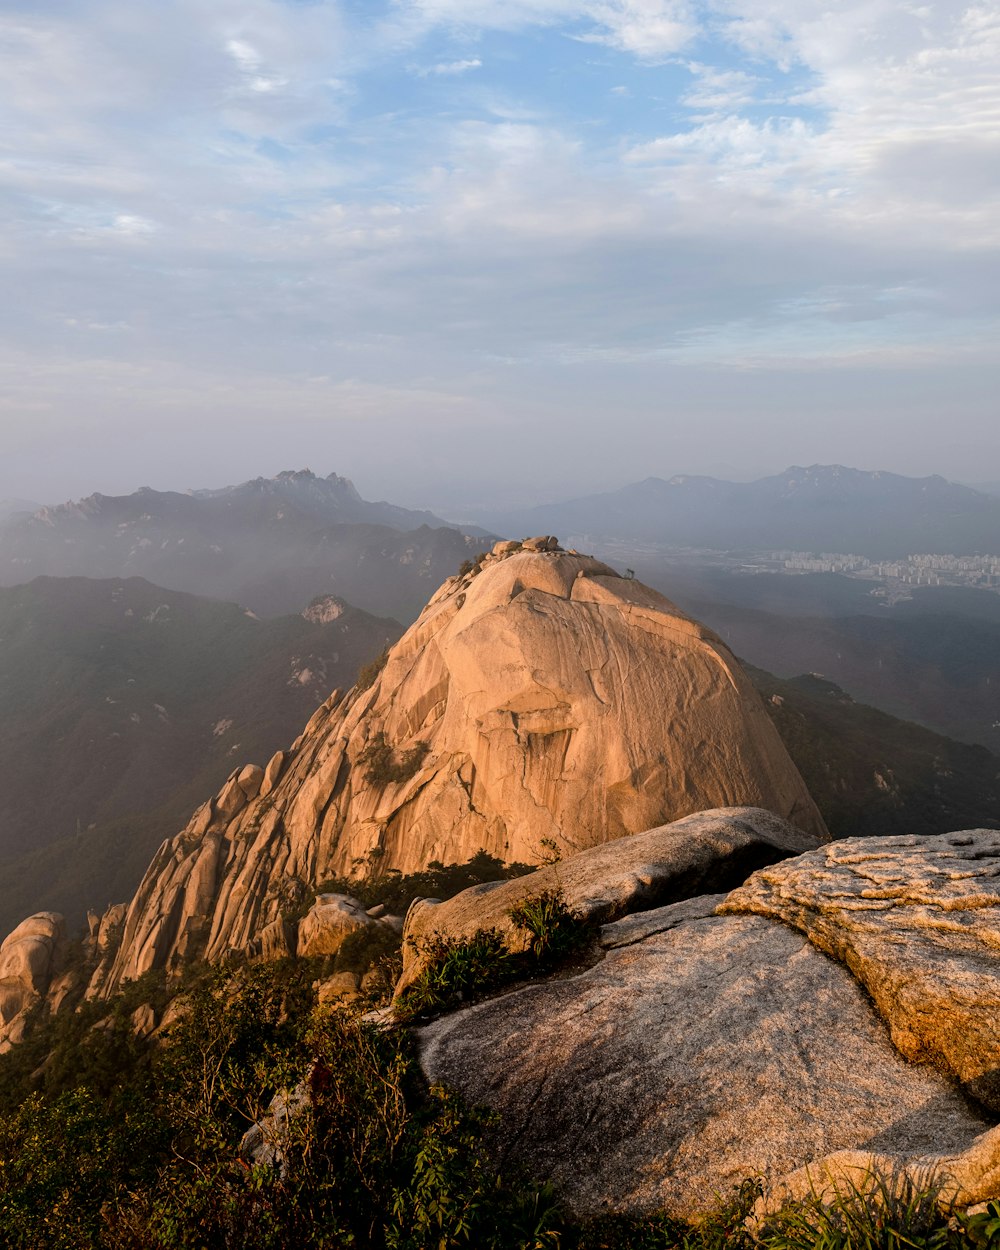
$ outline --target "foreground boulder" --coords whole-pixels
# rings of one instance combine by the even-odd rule
[[[909,1064],[898,1054],[883,1024],[851,974],[792,930],[761,918],[706,915],[691,901],[621,921],[604,929],[608,954],[601,963],[574,977],[535,984],[437,1021],[418,1032],[425,1075],[500,1113],[499,1150],[538,1178],[551,1180],[574,1213],[585,1217],[608,1209],[638,1212],[660,1208],[686,1218],[702,1213],[747,1176],[762,1175],[769,1183],[833,1152],[866,1148],[892,1157],[963,1152],[990,1124],[934,1069]]]
[[[745,1176],[763,1176],[773,1204],[871,1180],[872,1170],[925,1184],[932,1171],[952,1200],[963,1205],[1000,1197],[1000,844],[997,831],[968,831],[941,836],[849,839],[785,857],[756,871],[731,893],[696,896],[664,907],[647,906],[657,890],[704,889],[712,883],[702,864],[726,864],[727,822],[747,829],[745,848],[783,842],[756,813],[708,813],[624,842],[630,849],[686,829],[689,873],[639,872],[630,894],[626,871],[597,886],[588,905],[586,858],[611,853],[614,843],[557,866],[569,897],[580,900],[593,919],[626,903],[630,913],[600,929],[591,968],[524,987],[434,1022],[418,1032],[425,1075],[499,1112],[499,1149],[553,1182],[575,1212],[666,1210],[680,1216],[696,1216]],[[420,924],[438,915],[464,937],[476,914],[473,890],[447,904],[413,909]],[[485,928],[497,924],[499,890],[479,894]],[[538,873],[510,884],[529,897]]]
[[[503,934],[508,949],[524,950],[529,937],[510,918],[510,910],[531,897],[558,891],[568,909],[580,920],[595,925],[632,913],[712,891],[726,891],[743,882],[755,869],[816,847],[816,838],[760,808],[727,808],[698,813],[662,827],[594,847],[514,880],[477,885],[442,903],[432,899],[417,900],[407,913],[403,947],[404,971],[397,988],[397,997],[416,977],[426,961],[426,949],[434,934],[452,940],[470,939],[478,930],[493,929]]]
[[[549,538],[526,549],[507,543],[444,584],[409,631],[345,698],[336,693],[319,709],[290,751],[266,769],[238,768],[218,796],[199,811],[187,830],[161,847],[129,908],[121,950],[102,981],[103,994],[152,967],[174,968],[196,956],[218,961],[233,949],[247,951],[282,912],[282,901],[294,888],[352,874],[362,862],[414,872],[433,860],[462,863],[481,849],[505,861],[539,862],[551,842],[564,856],[710,808],[743,805],[767,808],[819,839],[825,836],[824,824],[754,689],[723,642],[655,592],[592,558],[562,551]]]
[[[30,1010],[45,996],[57,968],[60,949],[65,940],[65,926],[63,917],[57,913],[43,912],[29,917],[14,929],[0,944],[0,1052],[5,1051],[23,1038]]]
[[[759,872],[725,901],[721,913],[761,915],[795,927],[816,947],[844,963],[863,984],[888,1026],[895,1045],[912,1061],[927,1062],[961,1079],[968,1092],[1000,1114],[1000,831],[975,830],[928,837],[903,836],[844,840]]]

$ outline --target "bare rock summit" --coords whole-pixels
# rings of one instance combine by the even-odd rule
[[[289,752],[266,770],[237,769],[218,797],[199,811],[185,831],[162,845],[128,910],[122,944],[103,993],[155,966],[174,966],[194,953],[214,961],[231,949],[252,950],[264,929],[280,917],[288,894],[355,871],[361,862],[413,872],[433,860],[461,863],[482,848],[506,861],[539,862],[546,842],[565,855],[715,807],[749,806],[767,809],[823,840],[824,824],[750,682],[722,641],[657,593],[591,557],[565,552],[546,535],[523,545],[504,543],[445,582],[383,663],[343,697],[336,691],[318,710]]]

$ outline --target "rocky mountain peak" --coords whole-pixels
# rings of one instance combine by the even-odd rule
[[[774,811],[813,835],[825,836],[824,824],[749,681],[721,641],[658,594],[588,555],[562,550],[554,537],[500,543],[442,584],[412,628],[344,697],[337,690],[317,711],[296,743],[266,766],[236,769],[219,795],[199,809],[185,831],[161,847],[128,911],[121,949],[113,967],[100,973],[103,993],[155,966],[175,967],[191,956],[219,959],[230,949],[258,950],[266,929],[281,920],[281,898],[368,865],[414,872],[433,860],[463,862],[481,849],[506,861],[538,862],[553,842],[565,855],[708,808],[748,804]]]

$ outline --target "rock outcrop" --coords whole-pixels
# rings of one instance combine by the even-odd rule
[[[772,1202],[870,1182],[872,1171],[925,1183],[933,1171],[948,1196],[962,1205],[1000,1197],[1000,1128],[996,1128],[1000,1066],[1000,835],[982,830],[940,836],[854,839],[826,845],[760,869],[728,895],[704,895],[645,910],[642,888],[625,900],[633,913],[600,928],[592,967],[512,991],[434,1022],[418,1031],[425,1074],[500,1112],[499,1147],[549,1179],[577,1213],[665,1208],[676,1215],[695,1216],[746,1175],[765,1178]],[[487,928],[497,925],[499,891],[478,888],[437,907],[416,906],[413,920],[441,916],[440,931],[464,937],[478,901]],[[684,820],[656,835],[687,827],[689,843],[707,842],[690,857],[724,861],[725,825],[740,814],[718,812]],[[551,887],[547,869],[513,883],[522,899]],[[559,864],[571,896],[587,870]],[[624,874],[611,876],[608,897],[623,898]],[[580,861],[613,851],[611,846],[578,855]]]
[[[579,919],[594,925],[712,891],[726,891],[743,882],[753,870],[816,847],[816,839],[763,809],[729,807],[696,814],[659,828],[584,850],[566,860],[509,881],[487,883],[466,890],[443,903],[430,899],[416,900],[407,913],[403,948],[404,968],[397,995],[413,981],[426,960],[423,952],[433,934],[452,940],[470,939],[478,930],[491,929],[503,934],[509,950],[525,950],[528,937],[511,922],[509,911],[527,898],[558,890],[567,908]]]
[[[765,807],[819,838],[824,825],[754,690],[722,642],[653,591],[591,558],[561,551],[547,538],[523,549],[508,544],[444,584],[368,684],[326,700],[288,754],[260,769],[237,769],[219,796],[198,812],[187,830],[161,847],[129,909],[121,948],[103,983],[105,992],[155,966],[173,967],[194,954],[218,960],[231,948],[247,950],[281,913],[284,894],[351,872],[362,861],[410,871],[436,860],[461,862],[482,848],[505,860],[539,861],[546,839],[566,854],[657,826],[707,808],[740,805]]]
[[[898,1050],[916,1062],[929,1062],[960,1079],[972,1095],[1000,1114],[1000,832],[976,830],[937,836],[847,839],[759,872],[731,895],[719,911],[730,914],[752,913],[799,928],[813,945],[844,963],[862,983],[885,1020]]]
[[[350,896],[339,894],[320,894],[299,924],[297,938],[297,954],[302,957],[336,954],[352,934],[380,927],[380,921],[367,915],[363,904]]]
[[[909,1064],[897,1053],[880,1019],[850,973],[787,927],[756,917],[693,917],[686,902],[674,924],[670,907],[646,915],[661,931],[612,947],[601,963],[574,977],[535,984],[444,1018],[420,1030],[422,1062],[429,1080],[448,1084],[468,1099],[500,1112],[499,1148],[536,1177],[551,1180],[567,1205],[580,1215],[665,1208],[676,1216],[698,1216],[749,1175],[772,1181],[836,1151],[864,1148],[892,1157],[963,1152],[990,1124],[934,1069]],[[605,940],[615,943],[614,924]]]
[[[65,940],[65,926],[63,917],[57,913],[41,912],[26,919],[11,932],[0,945],[0,1054],[22,1039],[30,1010],[43,999],[58,968],[60,949]]]

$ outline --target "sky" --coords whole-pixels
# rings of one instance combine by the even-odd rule
[[[54,501],[100,491],[217,486],[300,466],[350,475],[366,496],[447,511],[546,500],[682,472],[746,479],[796,464],[834,463],[975,481],[1000,480],[1000,11],[994,2],[875,0],[53,0],[0,0],[0,495]]]

